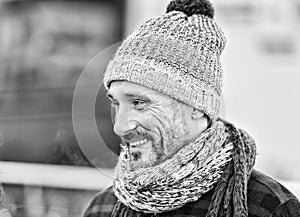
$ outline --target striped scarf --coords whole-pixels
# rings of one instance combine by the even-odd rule
[[[205,131],[193,142],[185,146],[171,158],[158,165],[148,168],[142,168],[132,172],[128,169],[129,162],[125,156],[129,150],[125,148],[120,155],[116,171],[114,182],[114,192],[118,200],[113,212],[112,216],[135,216],[134,212],[147,213],[159,213],[178,209],[188,203],[198,200],[204,194],[213,188],[217,189],[216,190],[208,211],[207,216],[233,216],[247,216],[247,203],[246,190],[247,182],[253,167],[255,156],[255,149],[254,142],[243,132],[237,129],[232,125],[221,120],[212,123],[212,126]]]

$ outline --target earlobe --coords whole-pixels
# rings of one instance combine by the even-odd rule
[[[192,119],[199,119],[203,117],[204,115],[204,113],[199,110],[195,108],[193,108],[193,110],[191,114]]]

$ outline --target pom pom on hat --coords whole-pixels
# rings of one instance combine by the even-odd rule
[[[180,11],[184,13],[188,16],[192,16],[194,14],[200,14],[205,15],[211,18],[215,17],[214,16],[214,9],[211,3],[207,0],[172,0],[167,7],[167,13],[173,11]]]
[[[207,0],[172,0],[167,9],[167,13],[157,17],[152,18],[143,24],[124,41],[116,53],[113,59],[108,66],[104,78],[105,87],[109,89],[110,83],[114,81],[126,81],[138,84],[167,95],[172,98],[202,111],[212,120],[217,118],[220,107],[220,99],[222,88],[223,70],[220,60],[220,56],[226,44],[226,39],[222,30],[213,18],[214,14],[214,10],[212,4]]]

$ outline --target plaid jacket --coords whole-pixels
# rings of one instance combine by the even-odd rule
[[[254,170],[248,182],[248,217],[300,217],[300,204],[297,198],[283,186],[276,181],[265,175],[255,170]],[[205,216],[214,191],[212,189],[211,191],[202,196],[198,201],[184,205],[184,206],[177,210],[158,214],[140,214],[137,216],[151,217],[149,216],[180,217],[188,217]],[[85,212],[84,217],[109,217],[118,199],[114,195],[112,187],[110,187],[97,195],[89,205]]]

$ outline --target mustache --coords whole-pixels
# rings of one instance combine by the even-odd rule
[[[136,140],[144,138],[148,139],[152,139],[152,138],[149,134],[145,129],[141,127],[137,127],[137,128],[133,130],[122,136],[122,138],[121,138],[123,142],[132,141],[132,140]]]

